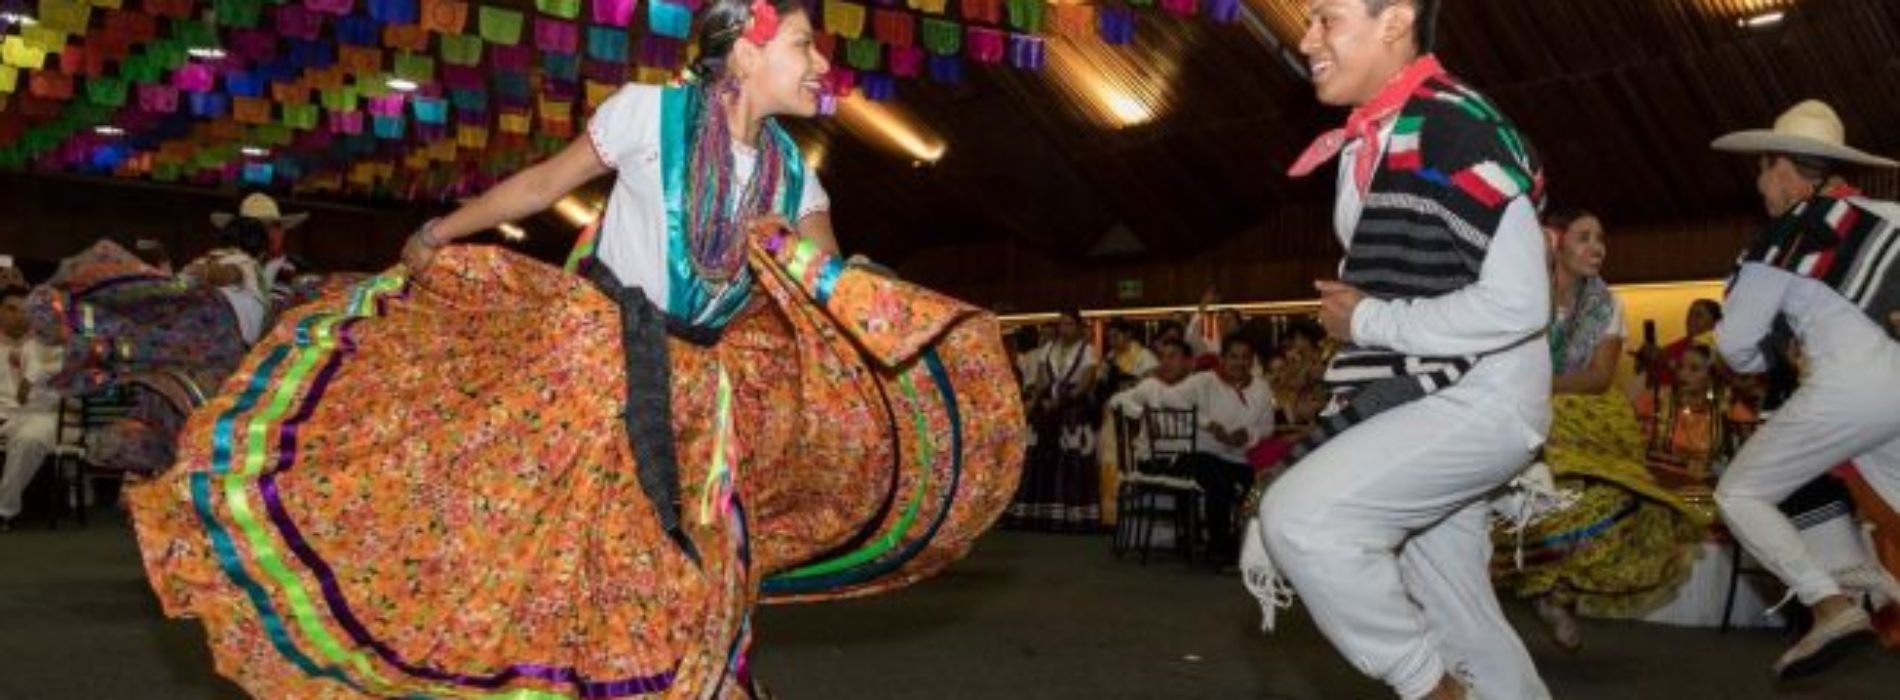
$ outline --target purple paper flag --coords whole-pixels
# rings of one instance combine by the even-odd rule
[[[860,79],[861,92],[866,99],[875,102],[884,102],[893,99],[896,93],[895,80],[889,75],[881,73],[870,72],[861,74]]]
[[[496,44],[491,44],[489,57],[492,68],[497,71],[501,71],[524,74],[532,70],[534,61],[534,51],[532,47],[521,44],[507,46]]]
[[[578,52],[580,35],[578,24],[545,16],[538,16],[535,21],[534,32],[536,45],[544,51],[570,55]]]
[[[1045,61],[1045,46],[1043,41],[1040,37],[1024,34],[1012,34],[1009,39],[1009,63],[1015,68],[1034,71],[1039,71],[1043,68]]]

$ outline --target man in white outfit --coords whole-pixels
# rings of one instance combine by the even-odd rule
[[[1826,104],[1809,100],[1782,114],[1772,129],[1732,133],[1713,142],[1715,149],[1758,156],[1758,189],[1773,220],[1744,254],[1729,286],[1724,317],[1716,330],[1718,349],[1732,369],[1748,374],[1766,371],[1790,336],[1798,340],[1809,370],[1800,387],[1742,447],[1721,479],[1715,496],[1727,525],[1749,552],[1779,577],[1814,614],[1814,628],[1775,663],[1774,670],[1784,679],[1816,674],[1873,637],[1868,615],[1804,544],[1776,504],[1813,479],[1852,459],[1871,486],[1890,504],[1900,504],[1900,348],[1884,323],[1900,305],[1895,262],[1900,256],[1900,205],[1865,198],[1838,174],[1844,165],[1894,168],[1897,163],[1846,146],[1843,122]]]
[[[0,474],[0,530],[11,529],[11,521],[21,514],[23,494],[54,445],[56,439],[59,396],[45,383],[61,366],[60,348],[40,341],[29,332],[25,308],[26,291],[17,287],[6,287],[0,294],[0,438],[4,438],[4,472]]]
[[[1309,30],[1301,43],[1321,102],[1354,108],[1344,129],[1324,135],[1292,166],[1292,175],[1305,175],[1338,154],[1340,164],[1334,228],[1347,252],[1339,282],[1320,282],[1323,326],[1345,343],[1325,374],[1334,399],[1312,435],[1293,454],[1298,461],[1265,495],[1243,551],[1242,571],[1258,595],[1267,556],[1304,600],[1318,628],[1362,672],[1385,681],[1401,698],[1482,698],[1532,700],[1550,697],[1530,657],[1499,608],[1488,570],[1491,553],[1488,496],[1525,469],[1548,427],[1551,365],[1542,335],[1549,315],[1549,281],[1537,211],[1542,194],[1541,168],[1527,143],[1488,100],[1444,72],[1430,52],[1437,3],[1430,0],[1313,0]]]

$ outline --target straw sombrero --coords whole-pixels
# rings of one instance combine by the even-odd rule
[[[1819,100],[1807,100],[1793,107],[1778,117],[1772,129],[1761,129],[1736,132],[1717,138],[1710,146],[1716,150],[1739,153],[1778,153],[1819,158],[1839,162],[1873,167],[1888,168],[1900,167],[1900,162],[1871,154],[1846,145],[1844,125],[1835,110]]]
[[[211,221],[215,227],[222,229],[238,218],[243,218],[278,224],[287,229],[293,228],[304,222],[308,217],[308,213],[302,212],[286,215],[282,214],[275,200],[265,193],[255,193],[246,197],[241,201],[238,213],[216,212],[211,215]]]

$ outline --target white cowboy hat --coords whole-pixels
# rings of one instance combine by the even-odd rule
[[[1874,167],[1889,168],[1900,167],[1900,162],[1878,156],[1847,146],[1845,142],[1845,127],[1836,112],[1829,105],[1817,100],[1807,100],[1786,111],[1777,118],[1772,129],[1740,131],[1722,136],[1710,144],[1715,150],[1739,153],[1782,153]]]
[[[222,229],[238,218],[247,218],[280,225],[286,229],[294,228],[304,222],[309,215],[303,212],[286,215],[281,214],[277,202],[265,193],[253,193],[241,201],[238,213],[216,212],[211,215],[211,221],[215,227]]]

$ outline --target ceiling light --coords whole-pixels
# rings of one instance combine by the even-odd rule
[[[123,136],[126,132],[122,129],[115,126],[107,125],[100,125],[93,129],[94,133],[102,136],[111,137]]]
[[[1785,13],[1781,11],[1769,11],[1739,20],[1740,26],[1751,28],[1763,28],[1781,23],[1785,18]]]
[[[577,197],[569,195],[557,201],[552,208],[554,212],[574,227],[581,228],[591,224],[599,215],[599,209],[586,203]]]
[[[1150,123],[1159,118],[1171,100],[1179,64],[1163,47],[1115,47],[1094,39],[1054,38],[1047,43],[1049,61],[1045,74],[1051,78],[1052,85],[1091,122],[1110,129],[1125,129]]]
[[[226,57],[226,52],[220,48],[216,47],[194,47],[187,50],[188,55],[194,58],[202,60],[219,60]]]
[[[391,78],[386,81],[386,86],[391,89],[401,92],[413,92],[420,89],[420,85],[416,82],[401,78]]]
[[[22,13],[14,12],[4,12],[0,14],[0,23],[12,24],[20,26],[34,26],[38,24],[37,20],[31,16]]]
[[[510,241],[519,242],[525,240],[527,235],[524,229],[513,223],[501,223],[496,228],[503,239]]]
[[[838,118],[845,128],[863,138],[915,160],[934,164],[944,156],[948,147],[941,138],[894,103],[871,102],[856,91],[839,101]]]
[[[266,148],[254,146],[245,146],[239,151],[245,156],[255,158],[261,158],[269,156],[271,152]]]

